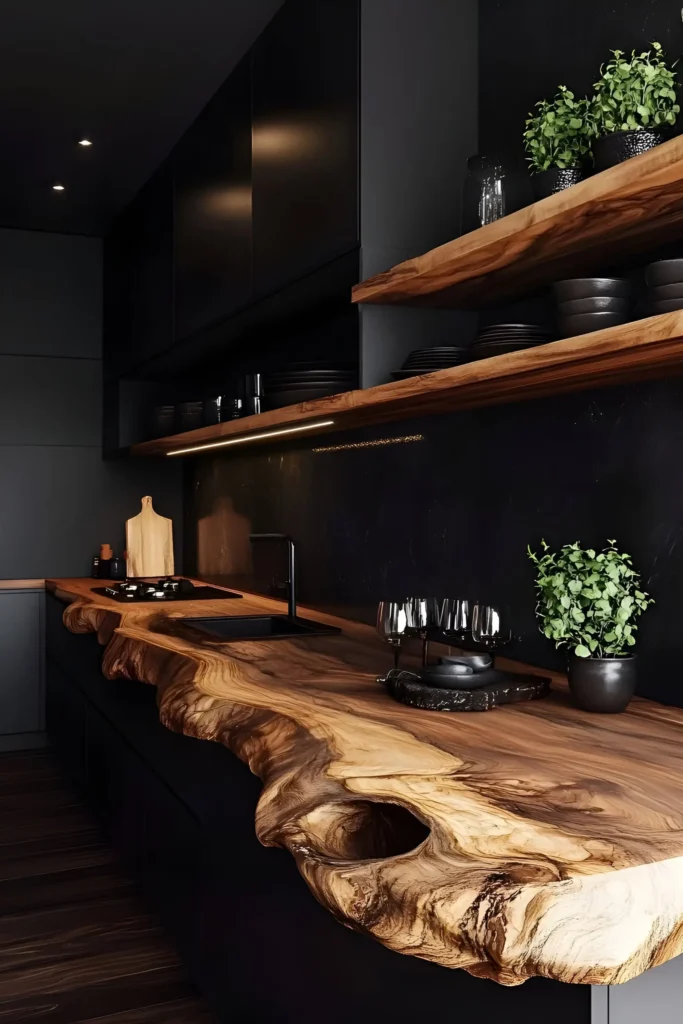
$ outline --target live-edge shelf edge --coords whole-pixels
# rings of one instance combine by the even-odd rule
[[[579,275],[668,241],[679,239],[683,228],[683,137],[677,137],[647,152],[594,175],[569,188],[402,263],[357,284],[353,289],[354,303],[421,305],[448,308],[478,308],[494,294],[497,300],[510,299],[565,276]]]
[[[609,386],[634,380],[657,378],[667,372],[683,371],[683,310],[584,335],[443,370],[424,376],[346,393],[131,446],[130,453],[136,456],[168,455],[182,449],[220,444],[245,439],[255,443],[315,435],[473,407],[510,403],[572,391]],[[220,449],[224,451],[245,451],[240,443]],[[277,431],[302,429],[302,433],[278,436]]]

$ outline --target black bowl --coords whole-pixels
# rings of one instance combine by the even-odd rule
[[[656,286],[649,289],[649,299],[655,302],[667,301],[669,300],[683,298],[683,283]]]
[[[590,278],[579,278],[560,281],[553,284],[553,291],[558,302],[564,302],[601,296],[606,296],[615,298],[628,299],[631,292],[631,286],[629,281],[625,279],[597,277]]]
[[[630,304],[628,299],[618,298],[607,296],[592,296],[594,297],[559,302],[558,307],[561,317],[578,314],[600,312],[610,312],[628,314]]]
[[[652,288],[666,285],[683,284],[683,259],[669,259],[659,261],[651,264],[646,268],[645,275],[648,287]]]
[[[611,312],[593,312],[561,317],[560,321],[563,337],[568,338],[620,325],[628,321],[624,314]]]
[[[678,299],[671,299],[663,301],[652,302],[650,305],[650,310],[653,315],[659,315],[680,310],[683,309],[683,297]]]

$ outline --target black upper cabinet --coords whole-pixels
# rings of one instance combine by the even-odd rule
[[[173,182],[170,167],[165,164],[149,181],[131,204],[118,219],[104,242],[104,355],[106,375],[123,374],[170,347],[173,341]]]
[[[253,261],[255,298],[263,297],[314,270],[358,244],[358,160],[359,0],[288,0],[253,47]]]
[[[223,319],[249,302],[251,295],[251,61],[248,56],[241,62],[180,142],[174,156],[176,185],[175,206],[176,337],[180,339],[195,333],[213,322]]]

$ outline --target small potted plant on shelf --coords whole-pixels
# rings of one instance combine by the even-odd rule
[[[537,613],[540,631],[560,648],[566,647],[569,652],[568,674],[570,690],[578,706],[587,711],[613,713],[625,710],[635,690],[636,667],[632,649],[635,645],[636,621],[653,601],[640,587],[640,575],[633,569],[631,557],[617,550],[615,541],[608,541],[608,547],[599,553],[592,549],[582,549],[578,543],[565,545],[555,554],[543,540],[540,556],[528,548],[529,557],[536,567]]]
[[[530,114],[523,137],[528,160],[532,173],[532,183],[536,198],[541,199],[567,188],[584,178],[586,164],[590,157],[593,128],[587,99],[576,99],[573,93],[565,86],[560,86],[557,94],[553,100],[541,100],[536,104],[537,114]]]
[[[596,138],[593,147],[596,169],[600,171],[649,150],[664,141],[666,130],[675,124],[680,110],[677,98],[675,65],[668,67],[660,43],[652,42],[650,50],[637,54],[634,50],[629,57],[621,50],[612,50],[613,58],[601,67],[600,78],[594,87],[595,91],[591,104],[591,115]]]

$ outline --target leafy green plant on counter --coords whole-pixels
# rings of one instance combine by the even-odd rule
[[[544,540],[540,556],[528,548],[528,556],[536,567],[537,613],[540,631],[560,648],[566,646],[578,657],[625,657],[635,644],[636,621],[653,601],[640,587],[640,575],[633,569],[631,556],[617,551],[615,541],[611,540],[600,554],[592,549],[582,549],[578,543],[565,545],[555,554]]]
[[[594,129],[590,115],[590,105],[588,99],[576,99],[573,93],[565,86],[560,86],[557,94],[552,101],[542,100],[536,104],[537,114],[530,114],[523,137],[528,161],[533,171],[537,173],[553,168],[579,168],[586,162],[591,150],[591,142]]]
[[[591,114],[596,134],[603,135],[615,132],[661,128],[674,125],[680,110],[676,89],[676,72],[666,64],[661,44],[653,42],[650,50],[637,54],[633,50],[629,58],[622,50],[613,50],[613,59],[601,66],[599,81],[594,84],[595,91],[591,106]]]

